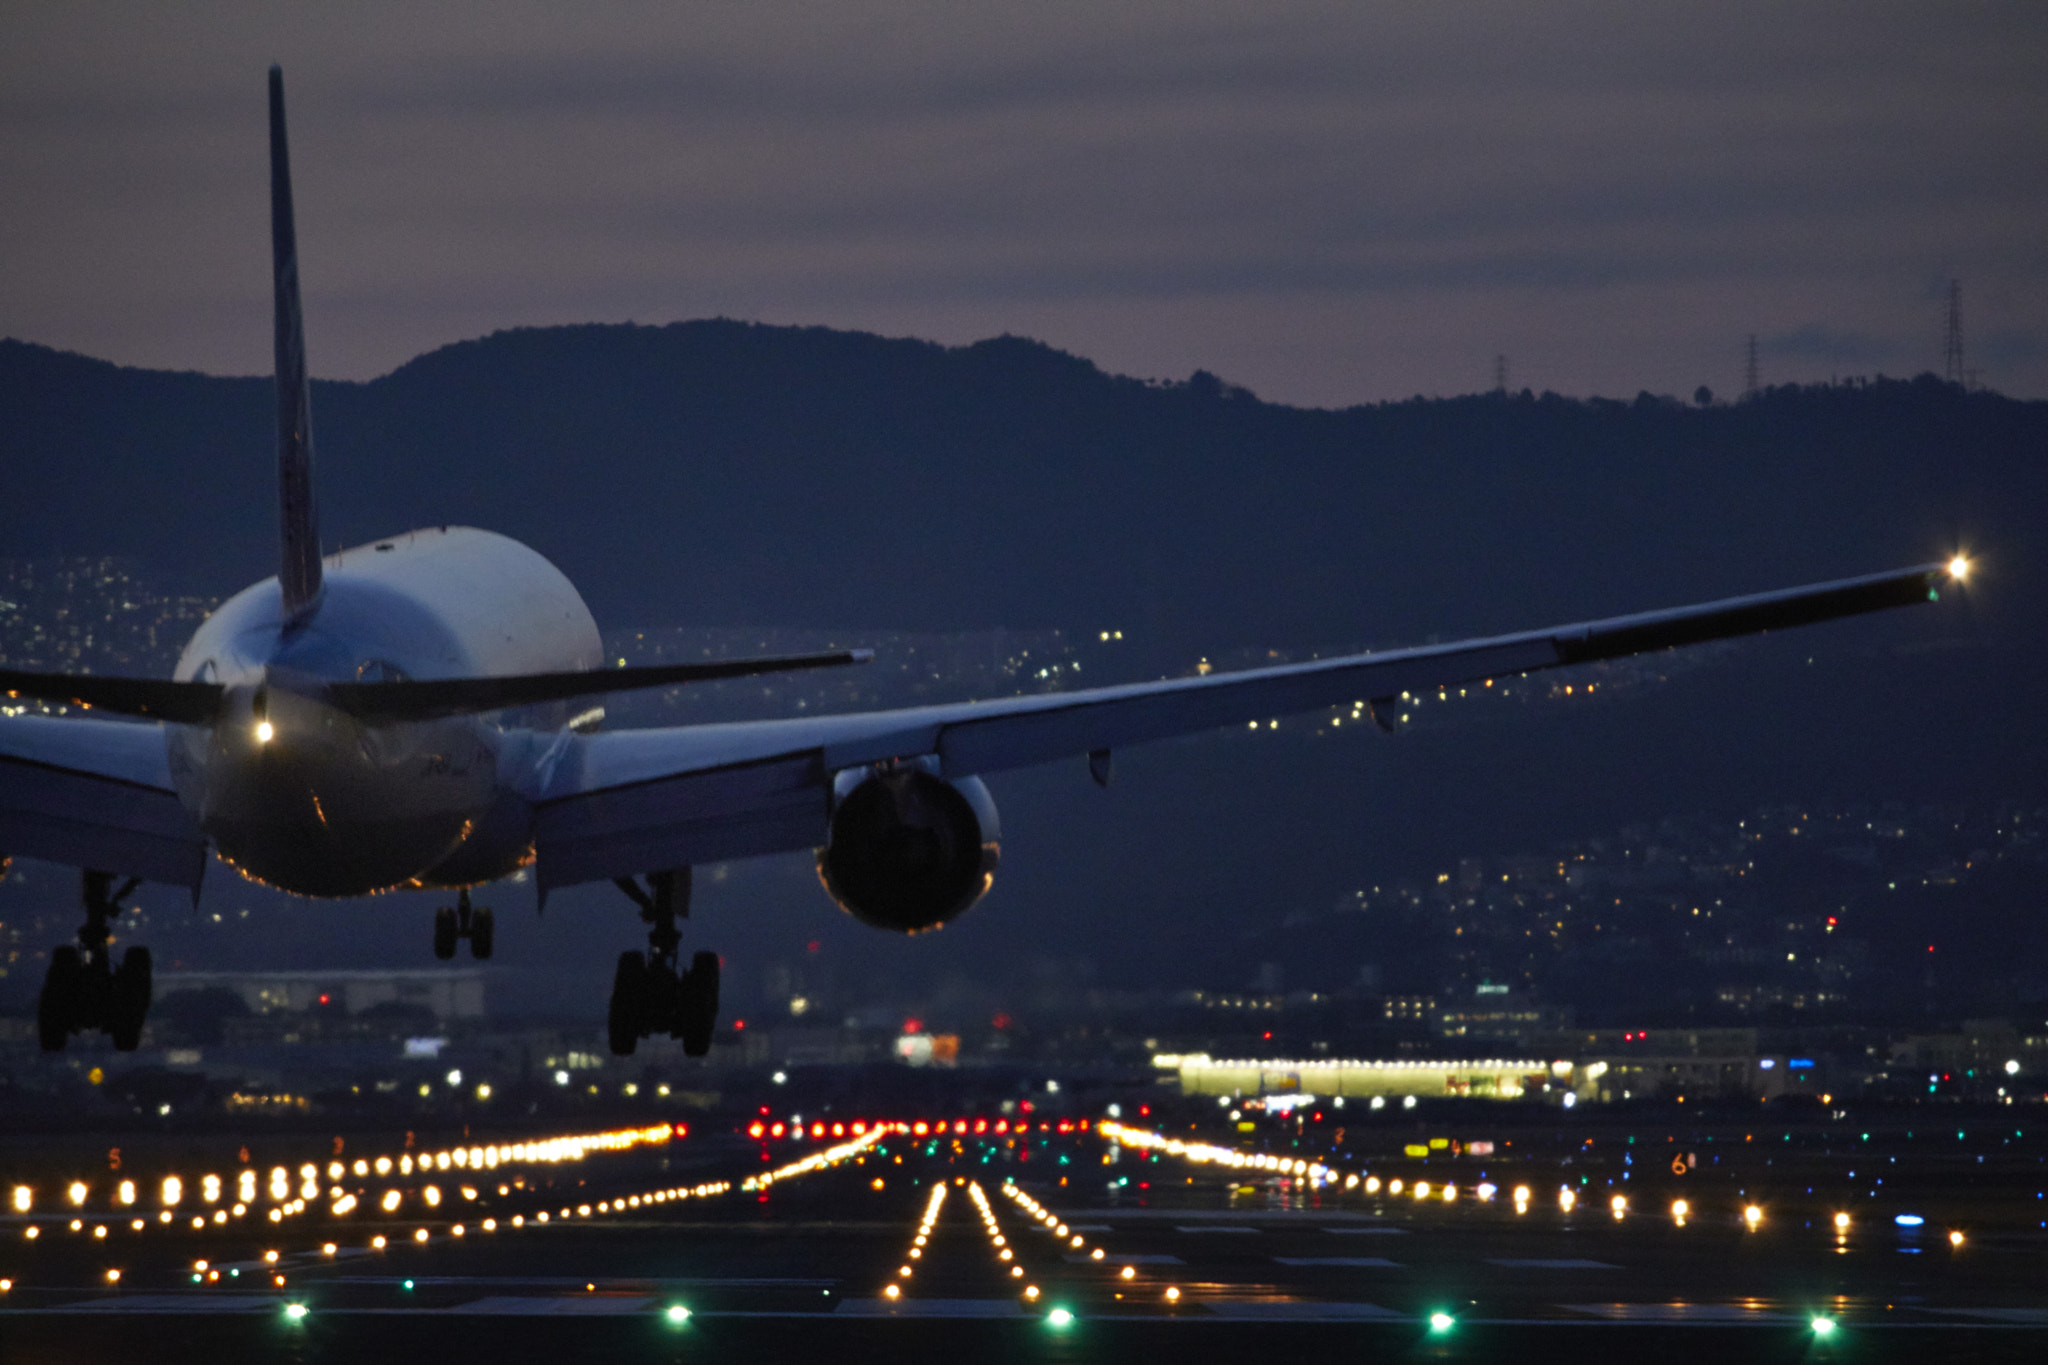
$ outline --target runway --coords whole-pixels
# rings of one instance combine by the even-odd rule
[[[389,1215],[375,1178],[319,1183],[326,1208],[279,1218],[198,1214],[13,1218],[0,1245],[0,1357],[10,1362],[133,1356],[173,1361],[282,1351],[305,1362],[446,1349],[499,1361],[544,1360],[598,1348],[678,1358],[918,1359],[964,1351],[976,1359],[1128,1359],[1150,1349],[1207,1357],[1297,1345],[1439,1359],[1489,1358],[1507,1349],[1590,1358],[1724,1359],[1735,1349],[1762,1359],[2037,1359],[2048,1345],[2048,1232],[2038,1228],[2040,1160],[2017,1156],[1968,1187],[1975,1227],[1931,1204],[1919,1225],[1860,1210],[1838,1227],[1832,1199],[1787,1189],[1728,1198],[1703,1185],[1678,1216],[1669,1198],[1538,1178],[1547,1161],[1489,1165],[1379,1165],[1404,1177],[1289,1157],[1283,1174],[1266,1148],[1216,1146],[1206,1160],[1091,1130],[920,1134],[879,1122],[859,1136],[766,1142],[742,1131],[585,1145],[574,1161],[503,1160],[480,1171],[390,1173],[402,1197]],[[501,1144],[538,1157],[539,1143]]]

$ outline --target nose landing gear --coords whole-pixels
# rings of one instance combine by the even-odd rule
[[[133,877],[115,891],[111,874],[87,870],[82,877],[86,923],[78,932],[78,944],[54,948],[38,1003],[38,1034],[42,1050],[63,1051],[71,1034],[93,1028],[108,1033],[117,1052],[136,1050],[152,996],[152,960],[147,947],[129,947],[117,969],[112,965],[110,922],[141,881]]]
[[[459,940],[468,938],[473,958],[481,961],[491,957],[494,945],[494,914],[488,907],[472,908],[468,889],[458,891],[458,904],[453,907],[441,907],[436,910],[433,937],[434,956],[445,961],[455,957]]]
[[[715,952],[695,952],[687,969],[677,972],[680,938],[675,919],[688,916],[691,885],[690,868],[648,874],[646,889],[628,877],[615,880],[620,889],[640,907],[642,920],[651,925],[648,952],[629,951],[620,955],[608,1012],[608,1042],[614,1055],[632,1055],[639,1039],[662,1031],[681,1041],[686,1055],[699,1058],[708,1052],[718,1010],[719,960]]]

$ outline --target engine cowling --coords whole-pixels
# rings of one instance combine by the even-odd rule
[[[818,871],[826,889],[843,910],[870,926],[913,934],[935,929],[968,909],[988,890],[1000,855],[997,809],[984,784],[972,777],[949,781],[931,771],[935,764],[852,769],[837,775],[828,841],[817,853]]]

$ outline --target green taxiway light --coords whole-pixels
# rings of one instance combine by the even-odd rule
[[[666,1310],[666,1316],[669,1322],[676,1324],[686,1322],[691,1316],[691,1310],[683,1304],[670,1305]]]
[[[284,1314],[287,1319],[294,1323],[300,1322],[306,1317],[309,1310],[304,1303],[290,1303],[285,1306]]]
[[[1073,1322],[1073,1314],[1065,1308],[1054,1308],[1047,1315],[1047,1323],[1056,1328],[1065,1328]]]
[[[1837,1324],[1834,1320],[1824,1316],[1815,1316],[1811,1322],[1812,1330],[1817,1337],[1828,1337],[1836,1330]]]
[[[1456,1320],[1451,1314],[1444,1312],[1436,1312],[1429,1317],[1430,1330],[1435,1333],[1442,1333],[1447,1332],[1456,1325]]]

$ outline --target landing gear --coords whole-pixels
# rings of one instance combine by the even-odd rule
[[[484,960],[491,956],[494,944],[494,917],[491,909],[482,907],[472,908],[467,888],[458,892],[458,904],[453,907],[441,907],[436,910],[433,934],[434,956],[445,961],[455,957],[459,940],[469,939],[473,959]]]
[[[680,939],[675,920],[688,915],[691,884],[690,868],[648,875],[645,889],[628,877],[615,882],[641,909],[641,919],[651,925],[648,952],[626,951],[619,957],[608,1014],[608,1042],[614,1055],[632,1055],[640,1038],[663,1032],[681,1041],[687,1056],[700,1057],[708,1052],[718,1012],[719,960],[715,952],[695,952],[686,971],[677,972]]]
[[[148,948],[129,947],[117,969],[112,965],[110,923],[140,882],[132,878],[115,891],[111,874],[85,870],[82,880],[86,922],[78,934],[78,944],[54,948],[38,1004],[38,1037],[43,1051],[63,1051],[71,1034],[93,1029],[108,1033],[116,1051],[136,1050],[152,997],[152,961]]]

